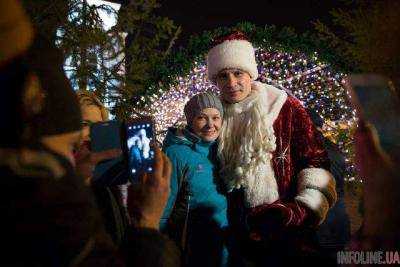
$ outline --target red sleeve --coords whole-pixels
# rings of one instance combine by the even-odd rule
[[[322,134],[318,132],[311,120],[310,116],[302,105],[297,99],[291,97],[288,99],[291,103],[293,108],[292,138],[293,144],[292,146],[293,150],[295,171],[296,175],[302,170],[306,168],[323,168],[329,171],[330,167],[330,164],[327,153],[323,146]]]

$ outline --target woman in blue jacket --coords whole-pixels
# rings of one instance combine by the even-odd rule
[[[171,179],[171,193],[161,223],[160,228],[169,234],[181,247],[184,253],[183,257],[187,266],[227,266],[228,258],[228,251],[225,242],[227,224],[227,203],[225,197],[220,191],[215,177],[216,141],[219,135],[222,123],[223,107],[218,97],[209,93],[201,93],[190,99],[184,110],[188,126],[183,129],[169,128],[163,148],[172,163],[173,169]]]

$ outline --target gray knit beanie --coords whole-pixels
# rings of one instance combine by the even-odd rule
[[[223,106],[218,96],[217,96],[212,93],[206,92],[195,95],[185,104],[184,111],[187,121],[187,123],[190,125],[195,117],[196,116],[204,109],[207,108],[213,108],[217,109],[220,113],[221,117],[223,117]]]

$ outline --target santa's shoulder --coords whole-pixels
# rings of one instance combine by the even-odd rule
[[[270,85],[266,85],[265,89],[270,90],[269,92],[270,96],[271,94],[278,95],[285,95],[285,97],[280,97],[282,102],[280,111],[286,110],[286,111],[290,110],[294,112],[306,112],[306,109],[301,101],[293,95],[286,93],[286,91],[282,90]]]
[[[289,94],[284,105],[287,105],[293,108],[298,109],[305,110],[305,108],[301,101],[295,97],[290,95]]]

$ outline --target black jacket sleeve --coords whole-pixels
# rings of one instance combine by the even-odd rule
[[[83,180],[74,174],[72,167],[67,164],[58,165],[59,159],[47,164],[43,163],[50,157],[46,156],[34,164],[22,164],[14,160],[7,162],[0,159],[0,186],[3,191],[0,195],[2,215],[0,231],[5,247],[0,258],[0,266],[131,266],[177,266],[173,257],[165,256],[174,250],[173,244],[157,231],[141,230],[128,230],[126,234],[126,241],[121,248],[117,247],[105,230],[104,224],[90,188],[84,185]],[[152,262],[147,265],[137,264],[141,262]],[[172,261],[174,265],[165,265]],[[158,265],[152,265],[154,261]]]

